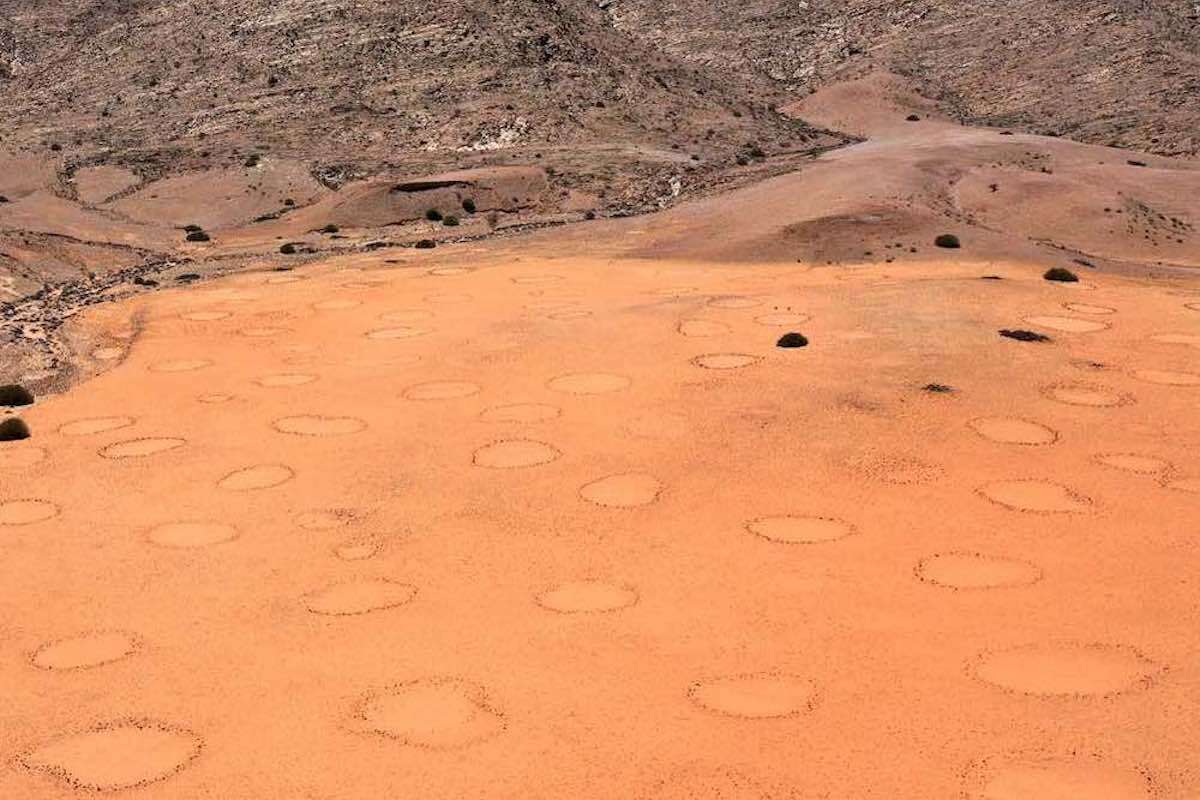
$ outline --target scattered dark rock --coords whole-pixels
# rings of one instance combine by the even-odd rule
[[[136,285],[148,287],[155,287],[159,285],[158,281],[141,276],[135,276],[132,281]]]
[[[0,422],[0,441],[13,441],[26,439],[30,437],[30,430],[27,424],[21,419],[17,417],[9,417]]]
[[[940,248],[955,249],[962,247],[959,238],[953,234],[942,234],[935,237],[934,244]]]
[[[0,385],[0,406],[8,407],[25,406],[34,403],[34,396],[31,391],[20,385],[16,384],[8,384],[6,385]]]
[[[807,346],[810,341],[803,334],[796,332],[790,332],[783,335],[777,342],[777,347],[784,348],[799,348]]]
[[[1003,329],[998,332],[1003,337],[1008,338],[1023,342],[1050,342],[1051,338],[1043,334],[1027,330],[1019,329]]]
[[[431,249],[436,247],[436,242],[430,239],[422,239],[417,242],[415,246],[418,249]]]
[[[210,236],[202,230],[188,232],[185,239],[190,242],[206,242],[210,241]]]
[[[1060,267],[1056,267],[1048,270],[1044,273],[1043,278],[1048,281],[1061,282],[1078,282],[1078,278],[1072,271]]]
[[[922,390],[931,393],[951,393],[955,391],[955,389],[948,385],[937,383],[929,383],[922,387]]]

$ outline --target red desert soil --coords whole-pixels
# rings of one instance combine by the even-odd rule
[[[817,93],[802,113],[871,135],[870,141],[823,156],[800,172],[652,215],[438,248],[328,254],[293,272],[254,271],[93,307],[70,330],[96,375],[23,411],[34,437],[0,445],[0,618],[3,622],[0,797],[59,799],[110,791],[151,798],[987,798],[991,800],[1191,800],[1200,790],[1194,565],[1200,524],[1200,291],[1195,233],[1162,227],[1200,217],[1200,172],[1194,163],[1147,156],[1150,167],[1131,167],[1123,151],[900,117],[824,120],[846,106]],[[998,329],[1029,328],[1052,338],[1030,344],[997,336]],[[1043,281],[1048,266],[1075,269],[1079,283]],[[809,338],[804,349],[774,346],[790,330]],[[934,248],[938,233],[958,234],[961,250]]]

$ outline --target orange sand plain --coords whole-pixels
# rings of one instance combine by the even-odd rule
[[[82,327],[103,344],[100,375],[27,411],[34,438],[0,446],[0,677],[6,690],[0,737],[0,798],[76,798],[98,791],[153,798],[989,798],[993,800],[1193,800],[1200,791],[1197,545],[1200,526],[1200,290],[1187,283],[1088,272],[1067,286],[1041,280],[1042,263],[929,248],[901,264],[740,263],[687,256],[704,235],[728,240],[757,226],[730,214],[703,222],[703,203],[661,216],[475,245],[342,257],[290,273],[253,273],[93,309]],[[674,233],[671,258],[634,257],[639,242]],[[998,328],[1034,328],[1055,341],[1025,344],[997,336]],[[801,330],[812,342],[801,350],[774,347],[784,332]],[[780,181],[753,191],[796,197]]]

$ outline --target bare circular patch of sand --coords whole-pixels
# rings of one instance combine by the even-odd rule
[[[1161,473],[1169,469],[1171,465],[1168,461],[1156,457],[1131,453],[1106,453],[1097,455],[1093,458],[1097,463],[1118,469],[1139,474],[1156,474]]]
[[[109,417],[98,417],[75,420],[64,424],[58,429],[61,434],[69,436],[80,436],[101,433],[128,427],[134,424],[134,418],[126,416],[111,416]]]
[[[37,499],[16,499],[14,500],[0,501],[0,525],[17,526],[31,524],[51,519],[60,513],[59,507],[55,504],[48,501]]]
[[[1131,646],[1094,643],[1059,643],[1030,645],[980,654],[971,666],[972,675],[985,682],[1017,693],[1052,696],[1108,695],[1147,686],[1161,669]]]
[[[1085,303],[1071,302],[1067,302],[1062,305],[1068,310],[1080,313],[1096,315],[1107,315],[1116,313],[1116,309],[1109,307]]]
[[[754,364],[762,359],[754,355],[735,353],[714,353],[701,355],[691,359],[691,363],[702,368],[714,370],[723,370],[743,368]]]
[[[1031,479],[995,481],[984,485],[976,490],[979,494],[992,502],[1014,510],[1037,513],[1079,513],[1087,510],[1090,505],[1090,500],[1059,484],[1048,481]]]
[[[746,523],[747,530],[756,535],[774,542],[789,544],[808,544],[835,541],[857,533],[854,526],[840,519],[810,516],[776,516],[759,518]]]
[[[473,463],[477,466],[498,469],[506,469],[530,467],[549,463],[561,457],[561,452],[549,444],[531,440],[502,440],[487,445],[476,450],[473,456]]]
[[[1124,769],[1109,764],[1100,759],[1072,756],[1060,758],[1006,759],[997,763],[988,760],[974,767],[967,775],[964,796],[968,800],[1149,800],[1153,797],[1151,777],[1139,769]]]
[[[232,394],[226,393],[215,392],[202,394],[197,397],[198,402],[206,404],[221,404],[232,400],[236,397]]]
[[[1200,386],[1200,374],[1187,372],[1155,369],[1143,369],[1132,372],[1134,377],[1145,382],[1161,385],[1181,387],[1191,387]]]
[[[196,358],[197,359],[172,359],[153,363],[148,368],[150,372],[165,373],[175,373],[195,371],[212,366],[213,362],[209,360]]]
[[[70,670],[91,668],[111,663],[132,655],[139,648],[139,640],[134,634],[123,631],[93,631],[81,635],[58,640],[42,645],[32,655],[30,660],[35,667],[47,670]]]
[[[1073,383],[1052,385],[1044,388],[1043,393],[1049,398],[1058,402],[1070,405],[1089,407],[1116,407],[1133,402],[1131,397],[1103,387],[1093,385]]]
[[[270,488],[278,486],[292,479],[295,474],[293,470],[285,465],[275,464],[264,464],[248,467],[229,473],[218,482],[218,487],[224,489],[232,491],[250,491]]]
[[[316,375],[301,373],[281,373],[262,376],[256,379],[256,383],[265,388],[283,388],[304,385],[315,381],[318,379]]]
[[[623,473],[605,477],[584,485],[579,491],[582,498],[599,506],[617,508],[632,508],[652,503],[658,498],[664,487],[657,479],[650,475],[642,473]]]
[[[425,309],[402,309],[389,312],[379,315],[380,320],[385,322],[404,325],[429,319],[433,317],[433,313]]]
[[[584,580],[559,584],[536,595],[535,600],[541,606],[549,610],[564,614],[597,613],[616,611],[636,604],[639,598],[636,590],[629,586],[594,580]]]
[[[1042,570],[1032,563],[1018,559],[989,556],[977,553],[959,552],[947,552],[933,555],[920,561],[914,571],[921,581],[938,586],[955,589],[985,589],[1024,586],[1035,583],[1042,579]]]
[[[342,616],[359,615],[399,607],[407,604],[415,598],[418,589],[414,586],[385,579],[367,579],[334,584],[305,595],[302,602],[311,613],[330,616]]]
[[[373,540],[352,540],[338,545],[334,548],[334,554],[340,559],[347,561],[353,561],[364,560],[372,557],[380,550],[380,544]]]
[[[526,403],[492,407],[484,410],[479,417],[484,421],[493,422],[533,423],[544,421],[558,417],[562,412],[557,406],[546,404]]]
[[[336,298],[313,303],[312,307],[317,310],[344,310],[357,307],[361,305],[363,301],[347,298]]]
[[[354,521],[354,512],[348,509],[322,509],[303,512],[295,518],[296,525],[304,530],[319,531],[331,530],[344,527]]]
[[[581,395],[593,395],[621,391],[628,388],[632,382],[627,376],[608,373],[575,373],[557,376],[548,382],[547,387],[552,390],[565,393]]]
[[[1187,345],[1194,347],[1200,347],[1200,334],[1180,333],[1163,333],[1150,336],[1150,340],[1158,343]]]
[[[817,696],[816,688],[812,681],[793,675],[769,673],[728,676],[698,681],[689,686],[688,695],[692,702],[705,709],[722,715],[750,719],[764,719],[788,717],[810,712],[815,705]]]
[[[1034,326],[1047,328],[1053,330],[1072,333],[1081,333],[1096,332],[1110,327],[1109,323],[1093,320],[1051,315],[1032,315],[1024,318],[1024,321]]]
[[[434,749],[453,749],[477,743],[500,734],[507,727],[503,714],[495,705],[484,687],[453,677],[435,677],[421,679],[399,684],[381,692],[368,694],[361,702],[355,713],[356,721],[367,731],[389,737],[408,745]]]
[[[1058,440],[1058,433],[1049,427],[1027,420],[1011,417],[980,417],[967,422],[970,427],[983,438],[1000,443],[1034,446],[1051,444]]]
[[[180,316],[184,320],[201,322],[216,321],[222,320],[232,316],[232,312],[221,310],[197,310],[182,313]]]
[[[312,436],[335,436],[353,434],[366,429],[366,424],[363,420],[353,417],[339,417],[316,415],[297,415],[275,419],[272,424],[277,431],[290,434]]]
[[[183,769],[201,753],[202,740],[191,731],[150,720],[130,719],[106,723],[80,733],[67,735],[47,743],[20,757],[20,763],[29,769],[51,775],[75,789],[98,791],[111,791],[141,787],[168,778]]]
[[[110,459],[141,458],[183,447],[186,443],[185,439],[172,437],[147,437],[116,442],[97,451],[102,457]]]
[[[708,301],[708,305],[715,308],[728,309],[745,309],[760,306],[763,301],[757,298],[742,296],[731,296],[715,297]]]
[[[229,524],[206,521],[182,521],[159,525],[150,531],[148,538],[152,543],[165,547],[178,548],[200,548],[232,541],[240,536],[238,530]]]
[[[789,327],[798,325],[810,320],[811,316],[803,313],[789,312],[773,312],[757,316],[753,320],[758,324],[766,326]]]
[[[677,329],[680,334],[690,337],[707,337],[728,334],[731,330],[729,326],[721,322],[702,319],[687,319],[680,322]]]
[[[404,391],[403,395],[406,399],[426,401],[461,398],[475,395],[481,391],[481,387],[474,383],[463,381],[433,381],[410,386]]]
[[[239,333],[244,336],[254,338],[271,338],[283,335],[291,332],[289,329],[276,326],[252,326],[241,329]]]
[[[375,340],[389,340],[414,338],[426,335],[430,333],[431,329],[405,326],[393,327],[373,330],[366,333],[367,338]]]

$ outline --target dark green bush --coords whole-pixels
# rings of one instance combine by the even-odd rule
[[[959,238],[953,234],[941,234],[935,238],[934,243],[938,247],[950,249],[958,249],[961,245]]]
[[[29,405],[34,402],[34,397],[31,391],[20,385],[12,384],[0,385],[0,406],[12,407]]]
[[[280,247],[279,252],[286,255],[290,255],[296,253],[296,246],[292,243],[286,243]]]
[[[789,332],[781,337],[777,342],[777,347],[784,348],[799,348],[807,346],[810,341],[803,334],[796,332]]]
[[[0,422],[0,441],[13,441],[27,439],[30,435],[30,430],[27,424],[19,418],[15,417],[9,417]]]
[[[462,207],[465,212],[469,214],[475,213],[477,209],[475,201],[471,198],[465,198],[462,202]]]
[[[460,224],[459,220],[456,216],[450,215],[446,215],[442,221],[444,226],[451,227],[457,226]]]
[[[436,247],[436,243],[432,240],[428,239],[422,239],[417,242],[415,246],[419,249],[431,249]]]
[[[436,222],[442,220],[443,216],[439,210],[435,208],[430,208],[425,213],[425,218],[430,221]]]
[[[1059,267],[1055,267],[1048,270],[1044,273],[1043,278],[1048,281],[1061,282],[1078,282],[1078,278],[1074,273],[1067,269]]]

